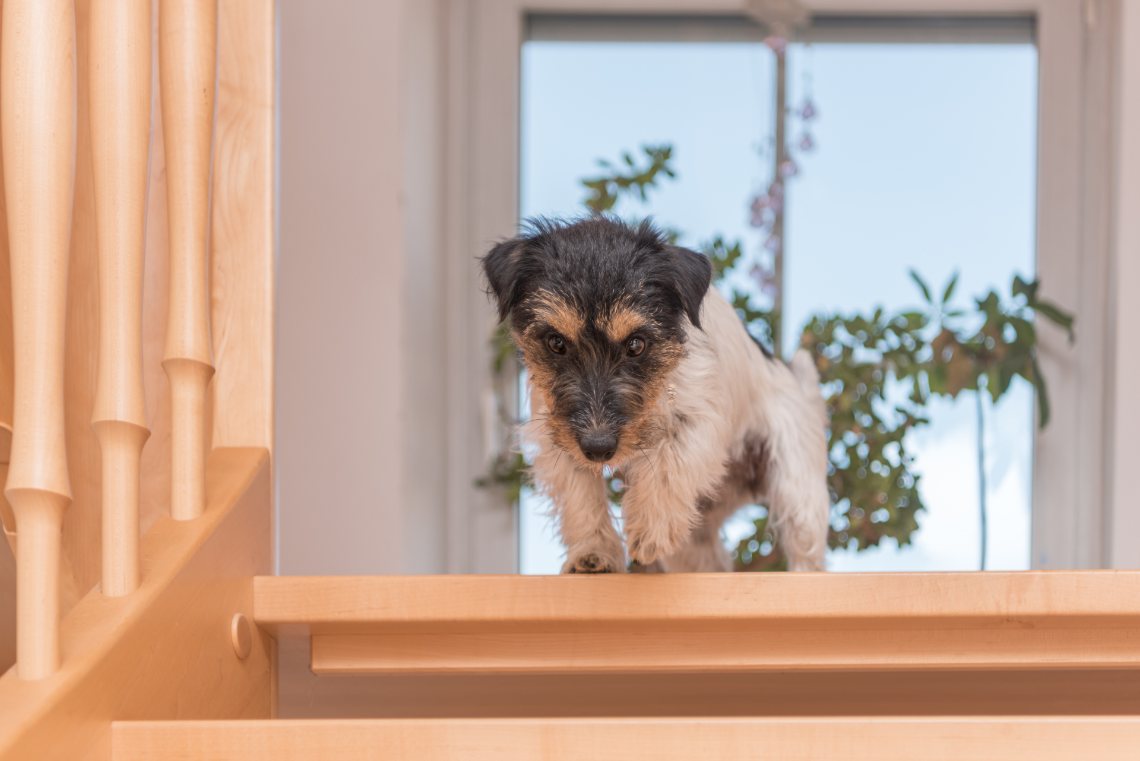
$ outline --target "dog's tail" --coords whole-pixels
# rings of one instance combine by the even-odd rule
[[[826,424],[826,410],[820,386],[820,377],[811,354],[806,349],[798,349],[789,364],[790,369],[801,389]]]

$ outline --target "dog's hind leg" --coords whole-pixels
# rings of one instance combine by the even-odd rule
[[[782,424],[774,420],[766,444],[766,496],[771,515],[771,522],[792,571],[824,571],[830,515],[830,502],[827,486],[827,455],[823,426],[802,425],[804,415],[800,414]]]
[[[703,500],[700,505],[701,521],[693,530],[688,542],[662,562],[663,570],[671,573],[682,572],[729,572],[733,570],[731,555],[725,547],[721,535],[721,529],[724,523],[739,507],[735,500],[725,500],[723,495],[716,500]]]

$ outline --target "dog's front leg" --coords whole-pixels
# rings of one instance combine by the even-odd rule
[[[599,474],[580,467],[572,458],[551,445],[538,453],[534,467],[534,475],[553,502],[563,543],[567,550],[566,560],[561,573],[613,573],[626,571],[625,553],[611,514],[604,481]]]
[[[630,557],[640,565],[648,566],[673,554],[687,541],[694,527],[700,521],[699,500],[713,493],[723,478],[725,467],[722,446],[717,445],[715,428],[690,422],[671,431],[661,443],[646,452],[629,467],[625,468],[629,487],[622,500],[622,512]]]

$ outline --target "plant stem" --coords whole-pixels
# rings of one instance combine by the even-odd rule
[[[775,84],[776,88],[775,109],[775,144],[773,178],[782,188],[781,202],[775,213],[771,233],[776,239],[776,247],[773,253],[773,276],[776,286],[773,308],[774,319],[772,329],[773,351],[778,358],[783,356],[782,322],[784,294],[785,213],[788,200],[787,186],[782,175],[782,166],[788,157],[787,144],[787,71],[786,50],[775,52]]]
[[[985,462],[985,452],[984,401],[982,391],[980,387],[975,393],[976,403],[977,422],[979,505],[980,515],[980,570],[984,571],[986,567],[987,546],[988,542],[987,507],[987,488]]]

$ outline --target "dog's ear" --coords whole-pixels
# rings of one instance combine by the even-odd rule
[[[523,261],[529,241],[523,237],[497,243],[481,261],[484,273],[491,292],[496,298],[500,321],[505,320],[514,306],[519,302],[522,296],[521,279]]]
[[[710,260],[705,256],[683,247],[675,246],[667,246],[666,255],[670,257],[674,283],[683,309],[694,327],[700,328],[700,308],[712,280],[712,266]]]

